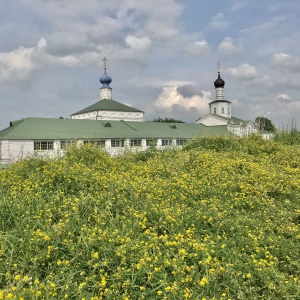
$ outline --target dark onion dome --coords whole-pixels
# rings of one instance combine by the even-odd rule
[[[101,84],[102,82],[102,87],[109,87],[109,85],[112,81],[112,79],[108,74],[107,76],[106,70],[105,70],[103,75],[101,76],[99,80],[100,82]]]
[[[225,81],[221,78],[220,73],[218,73],[218,77],[217,80],[215,80],[214,84],[215,88],[224,88],[225,85]]]

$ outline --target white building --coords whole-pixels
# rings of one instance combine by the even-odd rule
[[[244,136],[248,136],[252,134],[257,132],[257,128],[253,122],[249,120],[243,120],[232,116],[231,102],[224,99],[224,91],[225,81],[221,78],[220,71],[220,65],[218,62],[218,77],[215,81],[214,84],[216,92],[216,99],[209,104],[209,114],[201,118],[196,121],[197,124],[202,124],[208,126],[227,126],[227,130],[232,133],[240,137]]]
[[[52,118],[28,118],[13,122],[10,122],[10,126],[0,132],[0,163],[9,163],[14,162],[29,156],[36,155],[41,156],[46,155],[50,157],[61,156],[71,143],[75,143],[79,145],[88,142],[104,147],[112,155],[119,154],[127,150],[144,150],[151,146],[154,146],[160,149],[171,147],[182,147],[187,141],[201,136],[224,135],[230,135],[226,126],[220,126],[208,127],[202,124],[179,123],[141,122],[118,120],[120,121],[94,120],[84,120]]]
[[[239,119],[231,115],[231,102],[224,99],[224,89],[225,83],[220,74],[220,65],[218,69],[218,77],[214,84],[216,91],[216,99],[209,104],[210,113],[194,123],[172,123],[144,122],[144,112],[113,100],[112,99],[112,89],[109,85],[112,81],[111,77],[106,74],[106,61],[104,57],[104,74],[100,79],[101,86],[100,91],[100,100],[76,113],[72,114],[70,119],[38,118],[28,118],[11,122],[8,128],[0,131],[0,163],[11,163],[31,155],[48,156],[53,157],[62,155],[69,144],[73,142],[80,144],[88,142],[102,146],[113,155],[124,152],[125,149],[144,150],[153,145],[158,148],[173,147],[180,147],[189,140],[202,136],[227,135],[247,136],[257,131],[253,122]]]
[[[71,115],[71,119],[76,119],[83,120],[81,119],[98,120],[114,120],[137,121],[141,122],[144,121],[144,112],[129,106],[125,105],[114,100],[112,100],[112,88],[109,86],[112,81],[111,77],[107,75],[106,70],[106,64],[107,60],[104,57],[104,73],[99,80],[102,85],[100,89],[100,100],[97,102]]]

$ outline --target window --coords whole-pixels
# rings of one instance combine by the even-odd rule
[[[111,142],[111,147],[124,147],[124,139],[112,139]]]
[[[214,108],[214,114],[216,114],[216,108]]]
[[[70,147],[71,145],[71,141],[69,140],[62,140],[60,143],[62,151],[63,150],[64,150]]]
[[[105,146],[105,139],[101,139],[97,141],[97,145],[100,146]]]
[[[224,114],[224,109],[223,106],[221,112],[222,110],[222,114]]]
[[[105,139],[101,139],[97,140],[86,140],[85,139],[84,144],[91,144],[99,146],[105,146]]]
[[[53,141],[35,141],[34,144],[34,150],[53,150]]]
[[[137,147],[141,146],[141,144],[142,140],[140,139],[133,139],[131,140],[130,141],[130,146],[133,147]]]
[[[84,145],[89,144],[94,144],[97,142],[94,140],[84,140]]]
[[[176,140],[176,145],[177,145],[181,146],[186,144],[186,140],[184,139],[180,139]]]
[[[157,140],[155,139],[146,139],[146,145],[147,147],[152,146],[157,146]]]
[[[162,139],[162,146],[171,146],[172,144],[172,140],[170,139]]]

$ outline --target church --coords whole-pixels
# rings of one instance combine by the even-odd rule
[[[99,101],[70,115],[70,119],[56,118],[34,118],[30,117],[15,121],[11,121],[8,127],[0,131],[0,163],[11,163],[33,155],[54,157],[62,156],[70,144],[75,142],[79,145],[86,143],[93,143],[105,148],[111,155],[117,155],[122,153],[126,150],[134,151],[145,150],[152,144],[161,150],[168,147],[181,147],[188,141],[202,136],[227,135],[247,136],[257,131],[255,125],[252,121],[245,121],[231,116],[231,102],[224,99],[224,89],[225,83],[220,74],[220,64],[218,68],[218,77],[214,84],[216,92],[216,99],[209,104],[209,114],[199,119],[194,123],[172,123],[144,122],[144,111],[123,104],[112,99],[111,77],[107,74],[106,61],[104,57],[104,73],[99,80],[101,84]]]
[[[137,121],[144,122],[144,112],[140,110],[136,109],[113,100],[112,99],[112,88],[109,86],[112,81],[111,77],[107,75],[106,70],[106,64],[107,60],[104,56],[104,73],[99,80],[102,85],[100,89],[100,100],[92,105],[77,112],[71,115],[71,119],[75,119],[104,120],[112,120]]]
[[[201,118],[196,121],[197,124],[202,124],[208,126],[227,126],[227,130],[232,133],[240,137],[247,136],[257,132],[257,128],[253,122],[249,120],[243,120],[232,116],[231,111],[231,102],[224,99],[224,91],[225,81],[221,78],[220,71],[220,64],[218,61],[218,77],[215,81],[214,84],[216,92],[216,99],[209,104],[209,114]]]

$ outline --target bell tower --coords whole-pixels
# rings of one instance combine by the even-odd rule
[[[222,117],[229,118],[231,118],[231,102],[227,100],[224,100],[224,90],[225,82],[221,77],[220,72],[221,74],[220,66],[220,62],[218,62],[218,77],[215,81],[214,84],[216,92],[216,100],[209,103],[210,113],[213,114],[218,115]]]

